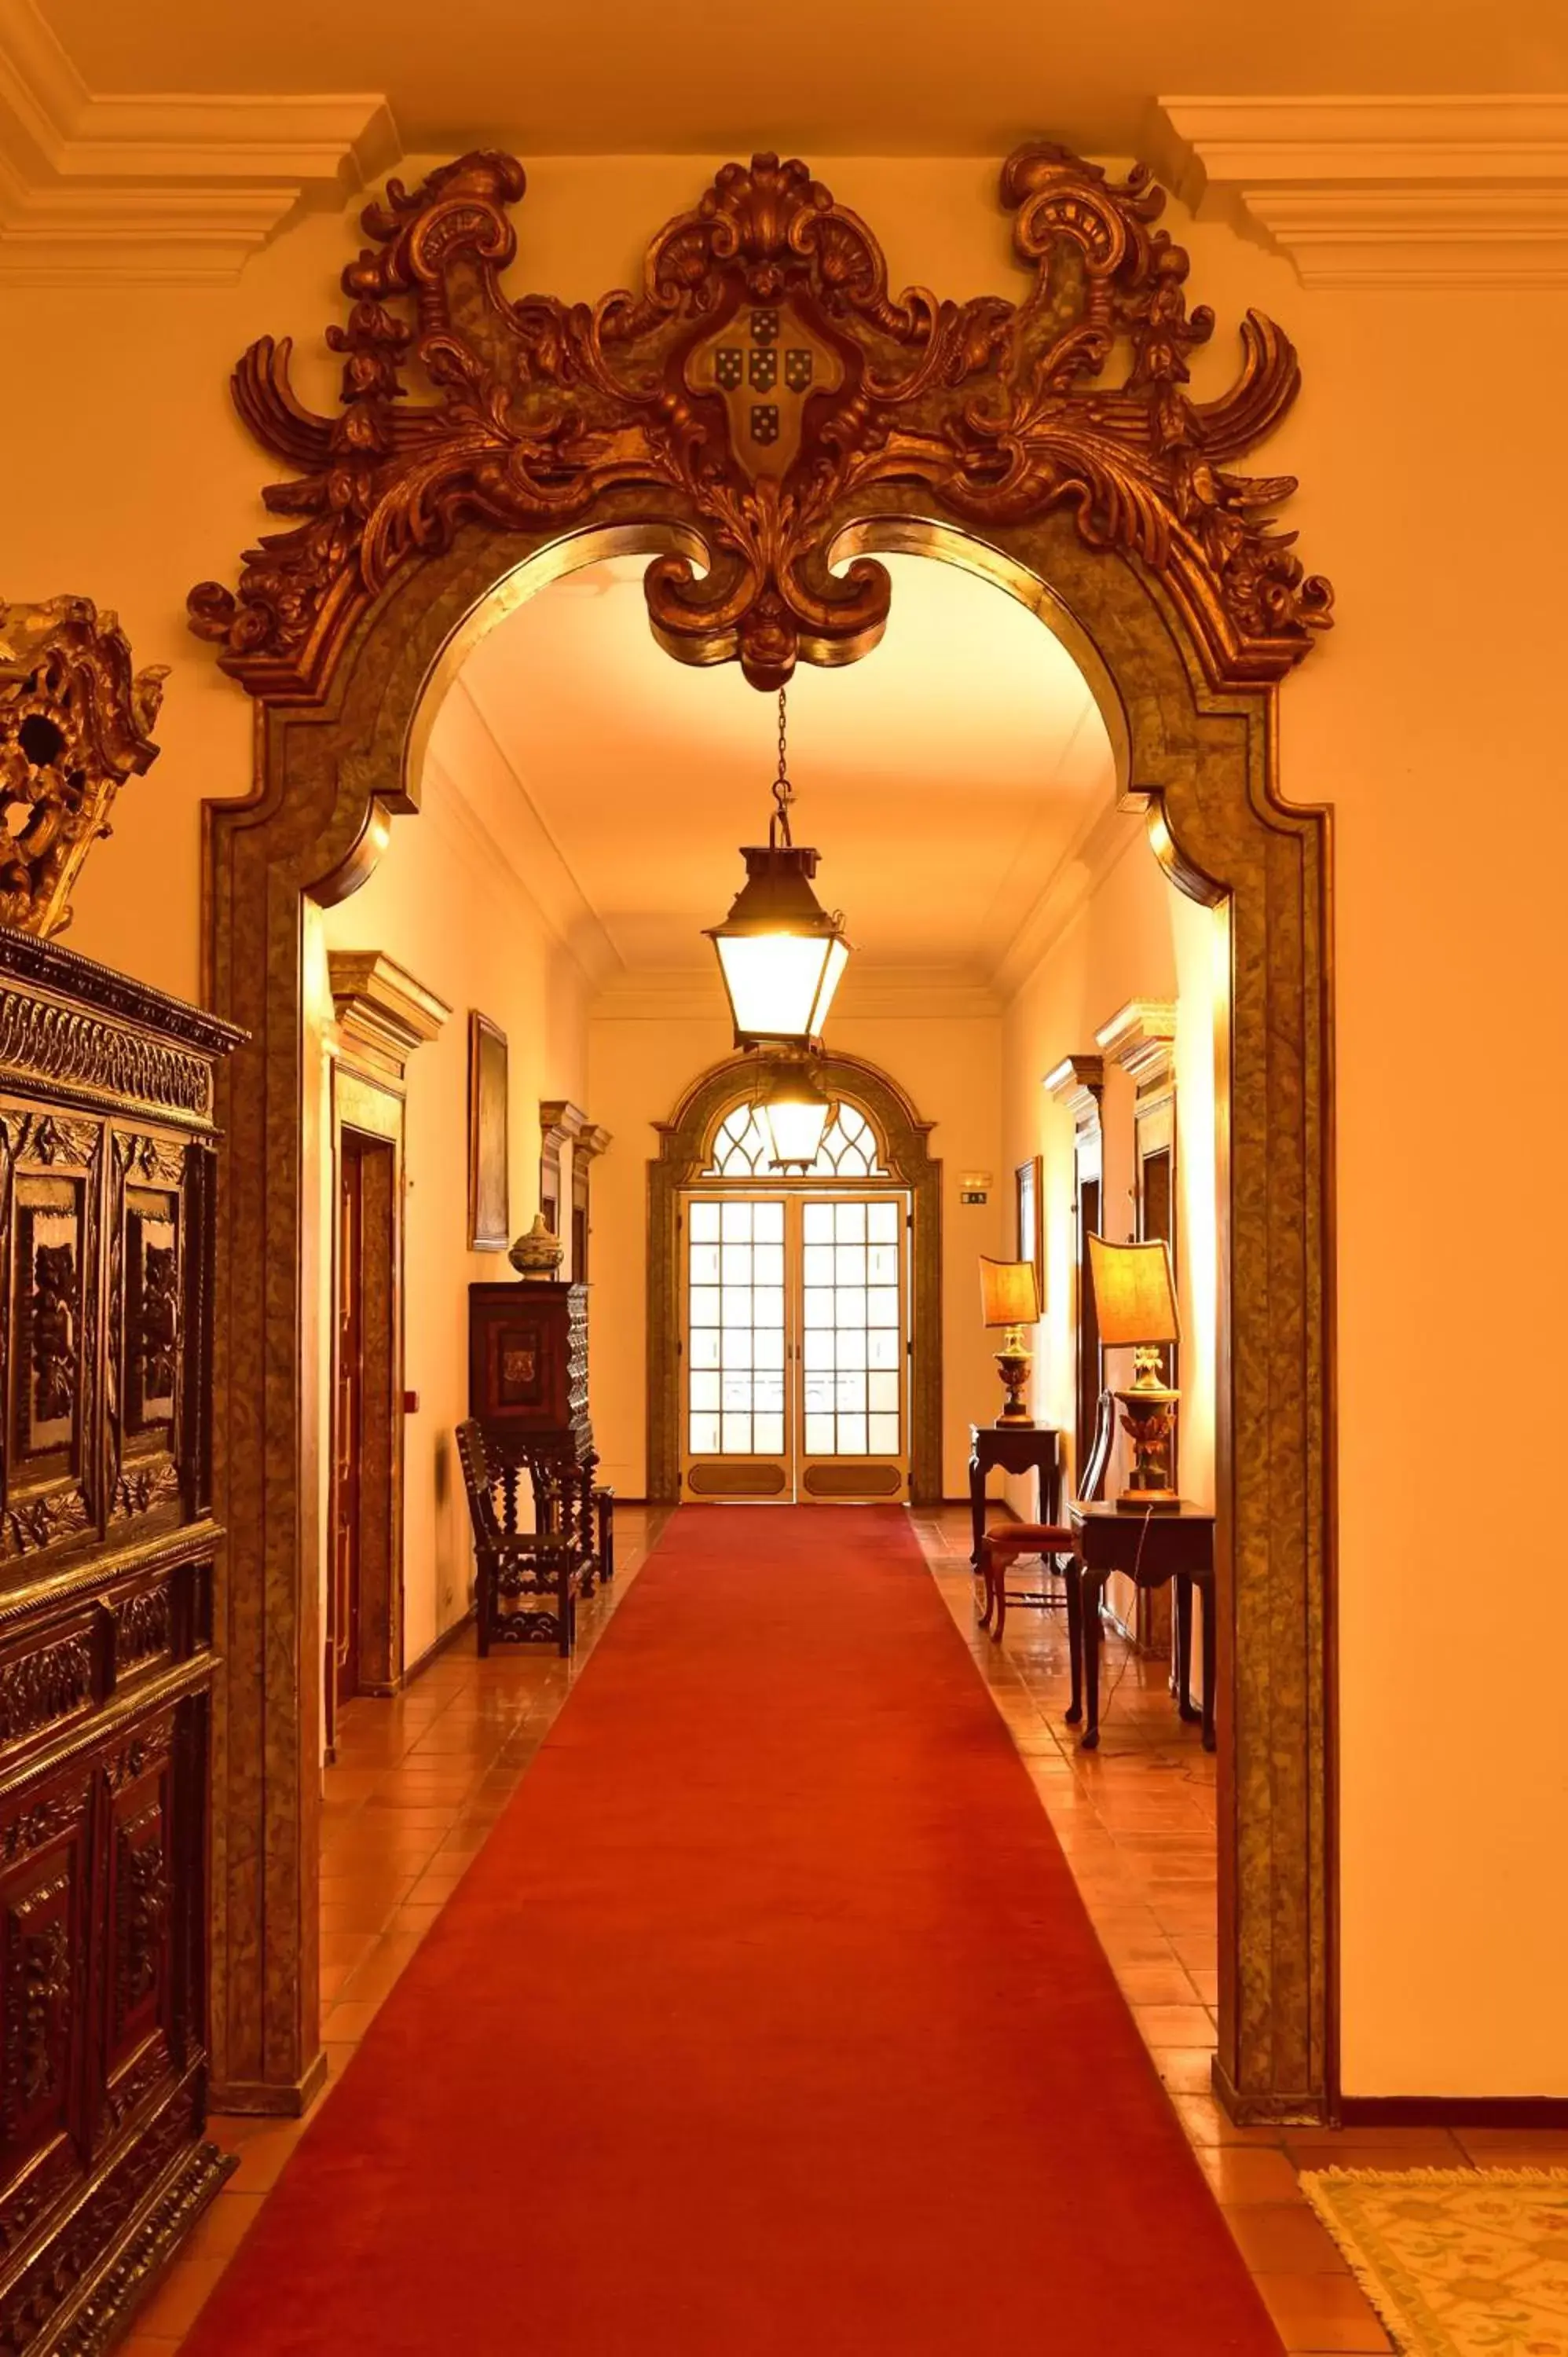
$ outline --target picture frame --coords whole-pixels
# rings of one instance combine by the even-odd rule
[[[1043,1220],[1043,1157],[1037,1155],[1015,1167],[1015,1255],[1018,1261],[1031,1263],[1035,1270],[1037,1298],[1043,1314],[1046,1299]]]
[[[471,1251],[505,1251],[510,1243],[508,1045],[506,1033],[478,1010],[470,1010],[468,1023],[468,1241]]]

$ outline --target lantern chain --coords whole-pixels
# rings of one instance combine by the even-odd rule
[[[792,837],[789,813],[795,797],[787,770],[787,690],[781,686],[779,692],[778,770],[771,790],[776,808],[770,823],[769,840],[771,847],[792,846]]]

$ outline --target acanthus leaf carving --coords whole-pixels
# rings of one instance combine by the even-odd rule
[[[344,360],[341,415],[317,417],[292,392],[286,342],[259,341],[235,371],[235,400],[257,439],[296,471],[265,495],[273,511],[300,520],[246,555],[237,595],[211,582],[191,593],[191,628],[224,646],[223,663],[256,694],[320,692],[354,621],[405,560],[445,544],[467,518],[529,533],[581,522],[608,495],[639,486],[660,492],[703,553],[655,557],[644,579],[650,622],[662,645],[686,662],[737,660],[756,686],[776,687],[801,659],[839,663],[868,651],[886,622],[890,577],[869,555],[833,569],[834,541],[861,497],[887,485],[917,486],[959,522],[1000,528],[1067,506],[1085,541],[1137,561],[1165,580],[1219,679],[1264,680],[1286,672],[1330,619],[1331,595],[1270,519],[1294,481],[1234,470],[1294,401],[1300,372],[1290,339],[1256,312],[1243,321],[1241,372],[1221,398],[1197,403],[1187,392],[1190,353],[1213,333],[1212,313],[1187,306],[1187,253],[1157,223],[1166,199],[1142,166],[1123,181],[1047,142],[1017,150],[1001,176],[1018,257],[1035,281],[1021,303],[987,296],[959,303],[918,287],[895,296],[876,239],[799,160],[726,164],[695,207],[669,222],[648,248],[640,290],[612,292],[592,306],[504,295],[499,277],[516,250],[508,208],[524,193],[521,166],[493,152],[467,156],[366,209],[369,246],[343,274],[349,317],[328,338]],[[434,404],[408,401],[402,370],[414,362],[437,391]]]
[[[64,1869],[12,1907],[7,1926],[7,1966],[4,1994],[5,2052],[5,2065],[4,2115],[7,2141],[15,2141],[22,2123],[35,2107],[55,2096],[63,2082],[70,2033],[67,2006],[72,1991],[72,1961],[70,1925],[61,1910],[70,1889],[70,1869]]]
[[[169,1653],[173,1641],[173,1598],[167,1580],[118,1599],[113,1606],[115,1622],[115,1658],[117,1674],[122,1676],[143,1662]]]
[[[116,1902],[114,1992],[116,2027],[120,2027],[156,1987],[163,1968],[169,1917],[170,1888],[158,1808],[155,1804],[132,1824],[117,1828],[115,1874]]]

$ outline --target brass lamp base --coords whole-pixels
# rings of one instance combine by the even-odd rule
[[[1016,1329],[1011,1329],[1005,1337],[1004,1348],[993,1355],[1006,1394],[1005,1405],[996,1419],[997,1427],[1033,1427],[1035,1421],[1025,1400],[1032,1366],[1032,1356],[1026,1349]]]
[[[1144,1381],[1114,1394],[1123,1407],[1122,1426],[1132,1444],[1134,1463],[1128,1484],[1114,1501],[1118,1512],[1144,1513],[1177,1511],[1180,1494],[1170,1486],[1170,1452],[1178,1393],[1156,1382]]]

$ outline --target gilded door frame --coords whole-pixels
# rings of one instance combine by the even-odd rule
[[[226,1670],[215,1760],[214,2050],[220,2099],[298,2110],[322,2081],[317,1990],[320,1500],[316,1467],[321,1418],[301,1282],[314,1211],[302,1150],[309,1047],[302,953],[306,902],[341,899],[372,867],[393,814],[415,813],[430,716],[469,645],[547,580],[613,552],[648,553],[650,616],[662,642],[690,661],[739,660],[755,684],[774,684],[796,659],[851,661],[875,647],[891,588],[875,552],[908,551],[970,566],[1026,603],[1071,648],[1101,707],[1126,788],[1144,797],[1153,849],[1181,889],[1229,913],[1230,995],[1219,1029],[1219,1336],[1217,1414],[1220,1897],[1218,2092],[1240,2118],[1323,2119],[1337,2104],[1334,1804],[1333,1035],[1329,813],[1283,794],[1276,729],[1279,686],[1327,621],[1330,596],[1262,514],[1293,487],[1232,471],[1291,404],[1299,377],[1288,338],[1249,313],[1240,376],[1219,401],[1191,401],[1185,353],[1213,324],[1185,303],[1186,256],[1154,222],[1163,200],[1141,169],[1115,187],[1101,170],[1040,142],[1010,158],[1002,184],[1032,290],[1019,305],[891,297],[875,240],[795,163],[725,167],[708,197],[654,240],[643,292],[599,307],[502,303],[497,274],[516,249],[504,212],[523,184],[511,158],[472,156],[366,211],[372,249],[349,269],[343,416],[317,419],[288,387],[285,350],[263,338],[236,372],[242,414],[296,475],[274,503],[305,521],[247,558],[238,596],[210,582],[191,593],[192,621],[259,704],[253,792],[206,808],[207,985],[214,1007],[252,1034],[220,1082],[229,1154],[218,1216],[215,1490],[230,1547],[219,1612]],[[800,278],[847,376],[822,391],[810,502],[775,513],[723,442],[736,417],[706,393],[708,433],[676,436],[710,302],[739,273]],[[399,403],[401,352],[412,341],[436,380],[435,404]],[[1136,365],[1117,391],[1094,381],[1126,342]],[[418,334],[386,308],[416,297]],[[623,374],[628,347],[654,373]]]
[[[812,1060],[829,1096],[847,1099],[869,1115],[882,1146],[889,1181],[909,1194],[912,1222],[909,1310],[911,1353],[909,1455],[910,1501],[916,1506],[938,1506],[942,1497],[941,1162],[929,1150],[930,1129],[897,1081],[864,1059],[832,1049]],[[699,1181],[723,1116],[772,1069],[768,1060],[735,1055],[709,1068],[690,1083],[668,1120],[659,1125],[660,1152],[648,1165],[647,1353],[648,1492],[650,1502],[677,1503],[681,1496],[681,1372],[671,1358],[667,1337],[680,1330],[680,1256],[677,1221],[681,1194]]]

